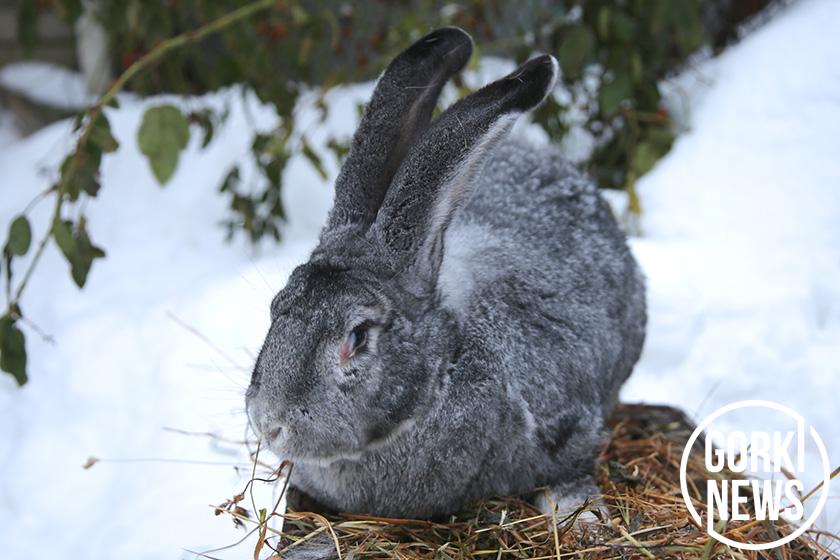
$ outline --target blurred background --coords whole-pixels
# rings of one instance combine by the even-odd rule
[[[835,402],[840,389],[840,174],[837,134],[840,124],[840,3],[829,0],[620,0],[496,2],[341,2],[168,0],[164,1],[0,0],[0,319],[0,550],[5,558],[184,558],[235,542],[245,534],[209,508],[238,492],[250,473],[243,399],[252,363],[268,324],[268,303],[293,268],[308,257],[332,200],[332,185],[376,76],[397,52],[436,26],[457,25],[472,33],[477,49],[467,70],[445,89],[440,107],[498,77],[536,53],[550,52],[560,60],[562,75],[553,96],[515,130],[537,142],[553,142],[599,182],[649,280],[649,337],[639,366],[624,390],[623,400],[677,405],[696,419],[733,400],[763,397],[798,409],[821,433],[835,467],[840,460],[840,437]],[[840,530],[840,508],[834,490],[818,526]],[[215,557],[241,558],[248,547],[214,552]],[[781,421],[770,416],[754,420],[765,427]]]

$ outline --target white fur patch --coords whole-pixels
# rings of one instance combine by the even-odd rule
[[[444,244],[445,250],[439,273],[437,285],[441,296],[443,305],[460,316],[465,315],[472,295],[478,283],[487,284],[498,274],[498,267],[492,267],[492,259],[488,259],[488,254],[499,252],[499,240],[489,228],[473,225],[454,225],[447,231]]]

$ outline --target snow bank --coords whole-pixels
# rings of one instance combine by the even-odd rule
[[[840,77],[837,64],[840,48],[836,35],[840,3],[816,0],[797,3],[719,58],[704,65],[688,80],[696,84],[689,97],[691,130],[678,139],[671,153],[638,184],[644,208],[643,237],[632,244],[649,278],[650,333],[641,362],[622,393],[623,399],[670,403],[684,408],[698,420],[727,403],[744,399],[765,399],[792,406],[817,428],[828,449],[832,467],[840,465],[840,435],[836,404],[840,389],[840,168],[837,133],[840,128]],[[785,430],[783,418],[769,412],[752,417],[754,429]],[[840,505],[830,502],[819,525],[837,531],[840,527]],[[820,478],[809,467],[809,483],[815,485]],[[815,468],[820,462],[814,454],[808,459]]]
[[[0,151],[6,146],[19,139],[19,134],[13,121],[14,121],[13,117],[10,113],[4,112],[0,107]]]
[[[229,165],[246,160],[253,125],[268,130],[276,117],[270,110],[235,90],[200,99],[174,100],[191,105],[231,103],[231,116],[207,151],[199,151],[197,132],[170,185],[158,187],[136,146],[135,135],[144,107],[163,100],[121,99],[122,109],[108,112],[122,150],[105,158],[101,198],[87,206],[92,237],[109,255],[94,265],[87,288],[80,292],[71,283],[63,257],[51,245],[23,303],[27,314],[57,340],[53,346],[28,330],[31,382],[20,391],[6,375],[0,379],[0,549],[5,558],[191,558],[183,549],[204,550],[232,543],[243,535],[206,506],[239,489],[242,478],[230,465],[244,463],[243,455],[231,446],[161,430],[165,426],[242,438],[245,424],[242,399],[250,365],[268,324],[268,303],[293,266],[306,258],[331,201],[331,190],[303,160],[294,160],[287,169],[285,198],[291,219],[283,244],[256,251],[242,241],[222,243],[226,202],[215,190]],[[829,0],[796,3],[738,46],[698,69],[702,77],[687,97],[691,127],[665,159],[638,184],[645,208],[643,237],[632,244],[649,277],[651,331],[642,361],[624,392],[624,399],[671,403],[701,415],[740,398],[766,398],[792,405],[817,426],[837,464],[840,440],[834,405],[840,380],[840,202],[836,132],[840,127],[840,44],[833,38],[840,5]],[[55,169],[71,143],[70,124],[62,121],[24,140],[0,142],[0,229],[55,177]],[[350,135],[355,124],[355,103],[369,94],[369,85],[332,91],[330,122],[317,126],[315,112],[305,109],[299,118],[315,144],[328,130]],[[216,464],[165,462],[103,462],[86,471],[81,466],[89,455],[112,459],[156,459],[202,461]],[[823,516],[822,526],[838,530],[839,507],[834,503]],[[38,232],[44,227],[49,209],[41,204],[32,216]],[[243,557],[241,550],[212,553],[216,558]],[[209,345],[178,322],[186,323],[213,343]]]
[[[47,106],[73,111],[83,109],[97,100],[87,93],[83,76],[79,73],[55,64],[37,61],[9,63],[0,69],[0,86],[23,95],[37,102]]]

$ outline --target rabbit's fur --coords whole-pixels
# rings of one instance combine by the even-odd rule
[[[449,27],[426,36],[396,58],[381,77],[336,184],[335,205],[310,261],[298,267],[272,303],[272,324],[256,364],[246,403],[252,425],[275,454],[295,461],[291,484],[330,509],[391,516],[432,517],[452,513],[471,501],[492,495],[523,495],[543,486],[553,487],[552,501],[580,500],[597,491],[591,482],[595,454],[603,434],[603,422],[641,351],[646,320],[643,278],[608,207],[593,184],[552,149],[506,138],[513,119],[541,103],[556,82],[557,62],[550,56],[536,57],[508,76],[459,101],[430,124],[431,114],[443,83],[466,64],[472,48],[468,34]]]

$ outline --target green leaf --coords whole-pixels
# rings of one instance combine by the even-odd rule
[[[178,108],[171,105],[164,105],[150,108],[145,112],[142,123],[138,132],[138,144],[141,151],[148,159],[154,174],[159,183],[163,186],[172,176],[177,166],[180,153],[186,146],[189,140],[190,133],[187,120]]]
[[[26,372],[26,368],[27,358],[25,344],[25,336],[17,327],[13,318],[8,314],[0,317],[0,369],[12,375],[18,384],[22,386],[27,382],[28,378]]]
[[[54,239],[71,266],[71,276],[79,288],[83,288],[94,260],[105,257],[105,252],[93,244],[86,230],[86,222],[83,216],[74,231],[72,222],[65,220],[56,220],[53,224],[52,232]]]
[[[606,116],[610,116],[616,113],[619,109],[622,101],[631,97],[633,92],[632,81],[626,73],[617,73],[611,81],[602,85],[599,91],[599,101],[601,112]]]
[[[302,152],[305,157],[315,169],[323,180],[327,180],[328,176],[325,170],[320,156],[316,153],[308,142],[304,136],[302,139]]]
[[[645,138],[652,143],[664,154],[669,150],[675,138],[674,132],[671,129],[668,121],[667,120],[661,125],[649,128],[645,132]]]
[[[76,250],[74,258],[71,262],[71,274],[75,282],[79,288],[84,287],[89,272],[93,262],[97,258],[101,258],[105,257],[105,252],[100,248],[94,245],[91,241],[84,227],[84,220],[82,220],[77,231],[76,240]]]
[[[71,201],[76,201],[82,191],[91,196],[96,196],[100,188],[98,177],[102,151],[96,144],[88,142],[82,152],[74,152],[67,156],[61,166],[62,187],[63,191]]]
[[[578,25],[568,29],[564,36],[563,41],[557,53],[560,64],[565,77],[575,77],[579,76],[584,62],[590,54],[595,43],[595,39],[592,32],[588,27],[582,25]]]
[[[109,153],[116,151],[119,145],[112,134],[109,121],[104,114],[100,113],[92,127],[89,140],[101,149],[102,152]]]
[[[26,217],[21,215],[16,218],[11,224],[7,244],[7,248],[10,253],[17,256],[22,256],[26,254],[29,249],[31,242],[31,227]]]
[[[71,262],[76,251],[76,245],[72,230],[72,222],[65,220],[57,219],[53,222],[52,231],[53,238],[67,260]]]
[[[638,176],[642,175],[650,170],[655,164],[661,156],[653,145],[647,142],[643,142],[638,144],[633,155],[632,168]]]

